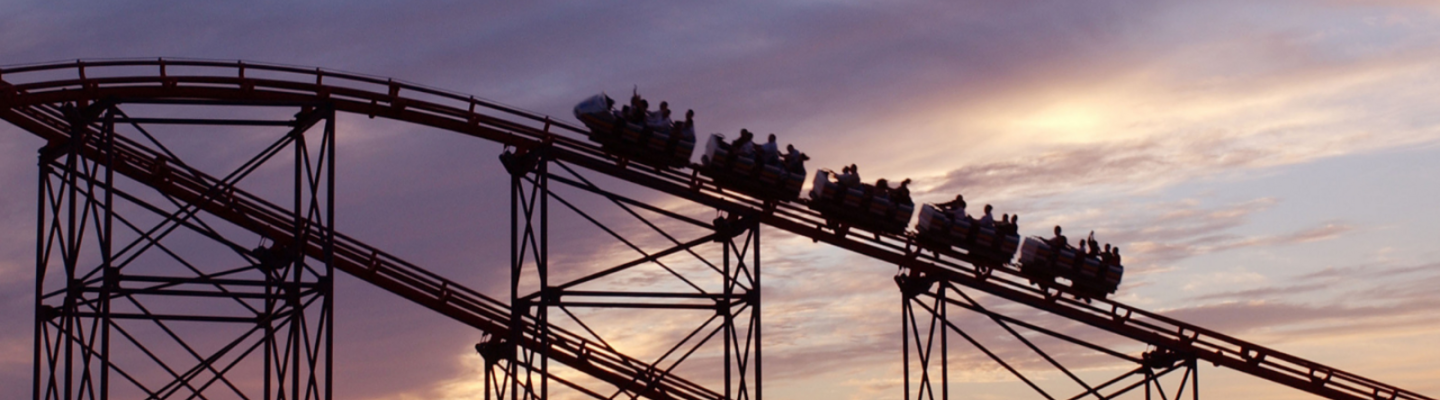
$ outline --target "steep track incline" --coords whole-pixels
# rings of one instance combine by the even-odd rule
[[[34,117],[37,108],[68,102],[83,104],[112,99],[195,99],[199,100],[325,102],[340,111],[388,118],[443,129],[525,149],[546,148],[555,160],[575,165],[728,212],[755,215],[767,225],[845,249],[928,276],[960,284],[1143,342],[1172,350],[1271,381],[1333,399],[1431,399],[1425,396],[1108,299],[1087,303],[1066,299],[1061,293],[1033,288],[1013,269],[982,270],[973,267],[961,253],[947,259],[922,255],[908,237],[878,233],[839,233],[825,227],[824,219],[801,204],[764,202],[723,190],[693,171],[665,170],[615,160],[593,144],[558,133],[584,134],[584,129],[539,115],[466,96],[387,79],[305,68],[236,62],[177,60],[126,60],[37,65],[0,69],[0,117],[56,143],[68,139],[63,127]],[[426,277],[424,285],[394,276],[397,288],[420,284],[421,289],[388,289],[435,309],[448,289],[453,303],[455,285],[385,255],[395,263],[395,273]],[[243,226],[284,222],[279,208],[255,205],[244,210],[206,209]],[[440,311],[482,329],[503,329],[506,313],[459,318],[479,311]],[[365,279],[370,254],[384,254],[357,243],[346,270]],[[477,309],[506,310],[504,305],[488,300],[468,300]],[[667,386],[666,394],[698,393],[682,382]],[[615,384],[620,372],[590,372]],[[61,73],[71,78],[22,80],[26,76],[56,76]],[[186,189],[193,192],[210,179],[193,176],[200,185]],[[466,296],[485,298],[467,290]]]

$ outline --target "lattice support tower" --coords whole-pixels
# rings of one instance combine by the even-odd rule
[[[138,103],[215,104],[201,101],[108,101],[40,108],[56,120],[69,124],[71,141],[51,141],[39,153],[33,398],[43,399],[171,398],[331,399],[333,301],[332,268],[335,112],[323,104],[244,104],[248,106],[287,107],[300,110],[292,120],[258,120],[131,117],[119,106]],[[165,177],[171,170],[194,170],[185,160],[165,148],[145,127],[176,124],[195,131],[202,126],[288,126],[288,131],[271,137],[273,143],[220,181],[200,191],[192,202],[147,188],[171,184]],[[293,154],[292,226],[319,232],[322,243],[264,241],[256,248],[255,235],[201,216],[202,203],[233,203],[235,186],[265,163],[280,164]],[[118,140],[133,143],[117,129],[138,134],[165,153],[151,169],[156,182],[135,182],[115,177],[118,158],[132,155],[115,151]],[[299,250],[307,246],[324,247],[325,257],[305,257]]]
[[[922,273],[902,268],[895,278],[902,295],[902,355],[904,366],[904,399],[949,399],[952,392],[964,390],[950,384],[950,343],[953,338],[961,340],[960,344],[984,355],[990,362],[1033,391],[1034,398],[1075,400],[1088,398],[1099,399],[1133,398],[1177,400],[1187,397],[1199,400],[1198,359],[1164,348],[1152,348],[1135,357],[1113,349],[1114,343],[1102,343],[1092,336],[1083,337],[1051,329],[987,308],[953,282],[939,281]],[[1110,357],[1112,363],[1129,365],[1122,374],[1095,382],[1096,378],[1065,365],[1037,342],[1037,337],[1045,337]],[[1000,339],[1028,348],[1028,354],[1043,361],[1042,368],[1019,366],[1017,360],[1005,358],[1005,353],[985,343],[996,339],[961,321],[978,321],[991,323],[1005,333]],[[1047,373],[1061,373],[1068,385],[1042,385],[1039,375]],[[1057,391],[1054,386],[1067,386],[1078,392],[1071,394]],[[1178,370],[1179,382],[1172,378]],[[962,311],[957,315],[951,308]]]
[[[548,146],[508,150],[500,157],[511,177],[511,321],[530,321],[529,328],[516,327],[508,338],[489,336],[477,348],[486,361],[486,399],[547,399],[559,386],[597,398],[671,397],[653,384],[683,365],[704,371],[706,387],[723,386],[726,399],[760,399],[761,382],[760,275],[760,231],[757,217],[721,212],[710,222],[657,207],[600,186],[571,166],[547,156]],[[521,329],[534,329],[533,336],[546,337],[554,322],[563,321],[590,335],[592,342],[608,348],[611,342],[585,319],[585,309],[622,309],[649,315],[714,312],[656,358],[645,359],[644,372],[632,379],[635,386],[601,394],[565,378],[549,363],[546,344],[530,350],[509,345],[523,339]],[[599,229],[606,236],[632,250],[635,258],[561,282],[551,278],[559,269],[576,267],[551,263],[551,226],[562,213],[574,222]],[[667,280],[651,285],[605,285],[607,279],[645,268],[664,271]],[[606,210],[595,210],[597,204],[625,217],[631,228],[622,228],[612,221],[603,221]],[[560,194],[555,185],[568,187],[572,193]],[[686,270],[675,263],[703,266]]]

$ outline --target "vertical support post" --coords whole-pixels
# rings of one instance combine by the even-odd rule
[[[753,263],[753,305],[751,329],[754,330],[756,339],[754,357],[753,361],[755,365],[755,376],[754,399],[760,400],[763,393],[763,363],[762,350],[763,346],[761,297],[762,293],[760,243],[762,230],[757,220],[751,228],[754,234]]]
[[[722,255],[723,293],[718,312],[723,313],[722,328],[724,339],[724,396],[728,399],[761,399],[763,392],[763,368],[762,361],[763,347],[761,285],[761,229],[756,218],[737,218],[733,215],[727,219],[717,219],[716,230],[724,235]],[[748,312],[748,318],[743,318],[746,324],[743,328],[737,323],[741,312]],[[746,289],[743,293],[737,292],[737,288]]]
[[[1191,384],[1192,388],[1192,399],[1197,400],[1199,399],[1198,388],[1198,363],[1197,359],[1192,357],[1188,361],[1190,365],[1190,369],[1192,374]]]
[[[84,122],[79,119],[78,112],[72,108],[70,117],[72,134],[65,164],[64,183],[67,194],[67,213],[63,259],[65,271],[66,288],[62,311],[62,333],[65,345],[64,360],[65,366],[64,399],[75,399],[73,392],[74,384],[74,350],[76,339],[75,333],[77,327],[75,315],[78,310],[77,301],[81,291],[80,283],[75,279],[78,261],[80,240],[77,225],[83,230],[84,226],[76,223],[77,204],[80,193],[76,176],[80,170],[79,151],[84,144],[87,133]]]
[[[548,172],[548,163],[543,152],[539,161],[537,176],[540,197],[539,204],[540,209],[539,246],[536,256],[536,265],[539,281],[539,289],[541,293],[541,305],[537,308],[536,313],[538,335],[541,342],[540,376],[541,382],[540,399],[548,399],[549,379],[548,361],[550,357],[550,352],[548,310],[551,304],[558,299],[552,298],[548,277],[548,205],[549,201]]]
[[[903,399],[910,399],[910,363],[909,350],[910,332],[909,325],[912,315],[909,291],[905,289],[903,282],[901,286],[902,301],[901,320],[902,342],[903,389],[904,393]]]
[[[41,366],[44,362],[42,351],[43,345],[49,342],[45,327],[50,321],[50,309],[44,303],[44,285],[48,264],[47,249],[49,241],[46,235],[46,217],[49,213],[47,201],[51,189],[49,183],[50,169],[47,148],[42,148],[38,158],[36,242],[36,269],[34,297],[33,343],[32,382],[32,400],[40,400],[42,393],[42,373]],[[53,377],[53,364],[49,374]]]
[[[521,198],[523,191],[521,184],[524,172],[518,173],[511,171],[511,192],[510,201],[511,205],[510,260],[510,301],[511,307],[508,343],[503,344],[508,350],[504,376],[510,379],[510,393],[519,398],[519,373],[518,368],[519,344],[523,337],[522,329],[525,304],[521,304],[519,283],[523,272],[522,267],[523,251],[519,217],[523,210],[528,210]],[[504,398],[500,395],[496,400]],[[487,369],[487,374],[492,371]]]
[[[724,321],[725,331],[723,335],[724,367],[724,393],[725,399],[733,399],[732,384],[732,338],[738,337],[735,333],[734,314],[727,306],[718,311],[724,312]],[[734,294],[733,286],[736,280],[732,279],[730,257],[731,259],[731,245],[727,242],[723,247],[722,254],[723,294],[725,301],[729,303]]]
[[[948,332],[950,331],[943,326],[948,320],[948,303],[946,300],[946,285],[941,284],[938,289],[937,305],[938,311],[938,320],[933,323],[941,325],[939,330],[941,335],[940,339],[941,373],[941,396],[943,400],[948,400]]]
[[[940,284],[934,293],[929,293],[930,287],[935,286],[934,280],[922,274],[903,269],[894,277],[902,296],[902,373],[905,398],[930,399],[937,397],[948,400],[948,343],[946,287]],[[935,299],[933,306],[922,301],[921,294],[928,294]],[[913,354],[916,368],[910,367]],[[938,360],[935,355],[937,347],[940,353]],[[931,370],[938,363],[938,371]],[[912,374],[917,375],[913,381],[912,393]],[[922,324],[922,319],[929,323]]]
[[[308,245],[305,234],[307,221],[303,207],[305,180],[305,163],[308,157],[308,149],[303,131],[291,131],[294,138],[293,146],[294,156],[294,193],[292,237],[296,238],[296,242],[291,247],[291,264],[289,268],[294,280],[294,286],[282,284],[282,290],[285,294],[286,308],[293,310],[300,307],[298,300],[299,284],[304,263],[304,248]],[[290,321],[286,352],[291,356],[288,367],[290,375],[290,393],[286,399],[299,399],[299,391],[300,339],[302,335],[300,331],[304,316],[294,313]],[[285,281],[289,278],[281,278]]]
[[[554,301],[548,278],[548,219],[549,188],[548,161],[543,150],[535,150],[520,157],[528,157],[536,163],[511,171],[511,315],[509,340],[506,346],[506,375],[510,382],[511,399],[534,398],[547,398],[549,388],[550,328],[548,318],[548,308]],[[528,272],[526,266],[533,263],[538,298],[532,300],[526,297],[522,283]],[[539,351],[518,345],[527,340],[527,334],[534,335],[540,347]],[[527,328],[526,320],[533,317],[535,327]],[[538,385],[533,381],[538,378]]]
[[[1151,400],[1152,392],[1152,382],[1155,378],[1155,376],[1152,369],[1148,368],[1144,369],[1145,378],[1144,382],[1145,390],[1145,400]]]
[[[111,307],[112,289],[118,289],[119,271],[114,267],[112,247],[114,212],[114,175],[115,159],[114,136],[114,109],[107,109],[101,133],[105,159],[104,198],[103,202],[104,216],[100,240],[101,254],[102,282],[100,297],[101,341],[100,358],[101,366],[99,395],[102,400],[109,398],[110,353]]]
[[[336,116],[332,108],[325,121],[324,133],[327,145],[325,151],[326,188],[325,235],[326,239],[324,257],[326,275],[322,287],[324,298],[323,310],[325,331],[324,390],[324,400],[333,399],[333,391],[331,383],[333,378],[333,367],[334,303],[333,298],[334,288],[335,240],[336,236],[335,215],[335,183],[336,165],[338,161],[336,150],[338,138],[336,134]]]

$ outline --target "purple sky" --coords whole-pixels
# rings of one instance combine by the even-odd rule
[[[385,76],[465,93],[569,120],[572,104],[596,92],[624,93],[637,84],[644,95],[696,110],[701,132],[771,131],[812,155],[811,169],[857,162],[871,179],[911,177],[922,202],[964,194],[970,202],[1024,215],[1021,232],[1040,235],[1057,223],[1124,247],[1129,273],[1116,296],[1123,301],[1431,396],[1440,395],[1440,293],[1440,253],[1431,239],[1440,220],[1435,172],[1440,170],[1440,7],[1421,1],[1296,1],[1182,2],[900,2],[604,3],[475,5],[467,2],[261,2],[238,4],[140,2],[92,4],[14,1],[0,5],[0,65],[94,58],[182,57],[273,62]],[[440,131],[346,115],[340,120],[340,225],[343,232],[497,297],[505,294],[507,179],[495,159],[499,145]],[[888,266],[778,232],[766,231],[766,391],[781,398],[893,398],[900,384],[897,292]],[[347,276],[337,288],[337,394],[347,399],[459,398],[478,391],[476,332]],[[34,279],[35,152],[41,141],[6,124],[0,146],[0,241],[0,319],[30,321]],[[556,256],[574,273],[633,256],[580,228],[556,235]],[[1021,392],[977,352],[956,346],[957,392],[1007,399]],[[0,388],[29,387],[31,326],[0,324]],[[222,166],[247,157],[257,142],[238,135],[182,135],[168,135],[180,151]],[[1309,398],[1300,392],[1206,366],[1207,397]],[[651,339],[671,337],[687,317],[660,324],[647,315],[605,312],[619,342],[647,355]],[[650,193],[631,192],[693,216],[707,211]],[[284,183],[282,174],[250,181],[257,191]],[[1089,373],[1104,375],[1109,365],[1079,361]]]

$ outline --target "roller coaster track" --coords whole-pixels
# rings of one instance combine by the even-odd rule
[[[250,63],[185,60],[120,60],[33,65],[0,69],[0,117],[59,146],[71,140],[66,123],[55,116],[55,105],[70,103],[82,106],[114,99],[177,99],[231,101],[323,102],[342,112],[393,119],[468,135],[527,150],[544,149],[557,160],[731,213],[758,217],[763,224],[851,251],[924,276],[962,285],[1142,342],[1331,399],[1425,399],[1429,397],[1111,300],[1079,301],[1065,298],[1059,290],[1033,288],[1014,268],[977,268],[964,253],[923,254],[908,235],[834,230],[818,214],[796,203],[772,203],[724,190],[692,170],[660,169],[611,157],[593,144],[569,136],[586,133],[585,129],[540,115],[463,95],[382,78],[307,68]],[[345,236],[338,236],[336,268],[496,336],[509,334],[507,306]],[[673,375],[663,376],[646,391],[644,363],[555,329],[551,357],[602,380],[654,398],[716,398],[721,396]],[[116,171],[177,197],[197,199],[218,181],[195,171],[155,169],[157,155],[132,143],[121,147]],[[227,198],[200,202],[206,211],[265,236],[287,240],[293,227],[282,209],[235,189]],[[54,76],[61,72],[73,78],[20,82],[28,74]],[[99,148],[86,144],[86,157],[101,157]],[[541,340],[528,332],[523,346],[535,346]],[[319,248],[306,248],[313,257]]]

